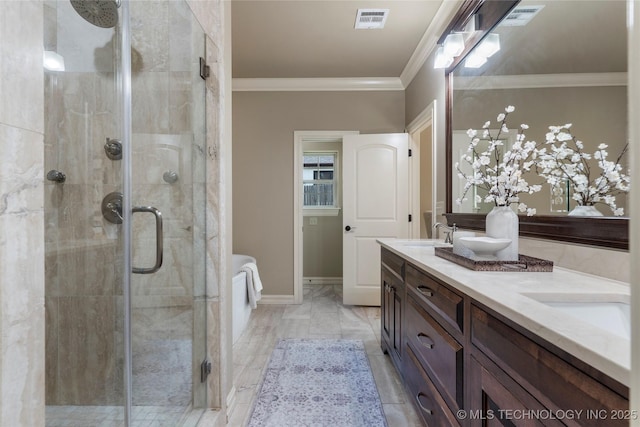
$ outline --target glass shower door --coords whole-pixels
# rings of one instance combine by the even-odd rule
[[[104,27],[98,26],[84,19],[68,0],[43,2],[44,26],[45,135],[45,308],[46,312],[45,349],[46,425],[122,425],[124,419],[123,310],[123,238],[121,226],[105,220],[100,207],[104,196],[122,187],[122,162],[108,157],[105,145],[108,139],[118,139],[122,133],[121,120],[121,98],[118,91],[120,33],[117,24]]]
[[[149,413],[164,426],[175,426],[195,423],[204,405],[205,386],[201,381],[201,367],[205,354],[204,282],[205,278],[204,222],[205,202],[205,82],[200,75],[200,57],[204,57],[205,35],[187,4],[181,1],[130,2],[132,51],[131,107],[131,201],[133,209],[131,239],[133,272],[131,281],[132,416]]]

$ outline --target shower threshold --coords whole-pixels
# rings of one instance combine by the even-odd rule
[[[89,426],[104,427],[124,427],[124,408],[120,406],[46,406],[45,417],[45,427],[85,427]],[[174,427],[178,426],[187,427],[196,426],[202,413],[201,409],[194,410],[190,407],[150,406],[133,406],[132,411],[131,427]]]

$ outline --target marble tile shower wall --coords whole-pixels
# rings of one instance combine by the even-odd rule
[[[120,227],[104,220],[100,208],[102,198],[111,191],[122,191],[121,162],[108,159],[102,148],[106,138],[120,135],[113,67],[102,55],[114,56],[110,46],[96,49],[95,72],[67,72],[46,77],[45,134],[46,169],[62,170],[68,177],[63,185],[47,183],[45,197],[46,255],[46,386],[47,404],[118,405],[122,400],[122,263]],[[134,351],[145,352],[143,346],[158,339],[191,340],[205,331],[194,333],[194,309],[194,297],[204,296],[204,245],[205,159],[204,89],[195,66],[204,52],[204,34],[192,27],[190,10],[183,2],[131,2],[133,52],[132,105],[133,114],[132,157],[132,201],[135,206],[154,206],[162,212],[164,223],[164,264],[156,274],[133,276],[132,285]],[[133,266],[146,267],[154,264],[156,239],[154,218],[150,214],[136,213],[133,218]],[[173,171],[179,179],[171,184],[163,180],[163,173]],[[45,19],[57,19],[57,11],[45,7]],[[52,38],[44,43],[55,49],[55,31],[48,31]]]
[[[0,426],[44,426],[44,365],[41,360],[44,349],[44,276],[43,175],[44,163],[42,146],[44,129],[43,112],[42,48],[43,30],[42,5],[39,1],[0,2],[0,119],[0,144],[2,148],[0,159],[0,284],[0,386],[3,390],[0,400]]]

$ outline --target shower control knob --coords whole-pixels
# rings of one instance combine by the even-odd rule
[[[46,179],[47,177],[47,180],[59,183],[64,183],[66,180],[66,176],[63,172],[56,170],[50,170],[47,174]]]
[[[104,147],[105,152],[108,158],[112,160],[118,160],[122,159],[122,145],[121,141],[117,139],[107,138]]]

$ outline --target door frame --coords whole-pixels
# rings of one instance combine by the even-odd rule
[[[420,238],[420,220],[421,216],[420,207],[420,150],[422,144],[415,140],[413,135],[422,132],[431,126],[432,175],[432,198],[431,202],[432,222],[430,225],[425,225],[432,227],[436,223],[437,213],[437,124],[436,115],[437,101],[434,99],[405,129],[409,136],[409,142],[412,153],[411,160],[409,163],[409,183],[410,205],[409,209],[412,217],[418,219],[413,221],[410,227],[410,238],[416,239]]]
[[[294,304],[301,304],[303,301],[303,244],[303,209],[302,202],[303,198],[302,157],[305,143],[318,143],[335,142],[339,141],[341,145],[344,135],[356,135],[361,133],[358,131],[294,131],[294,175],[293,180],[294,186],[293,221],[294,249],[294,275],[293,286],[294,294],[293,296]]]

